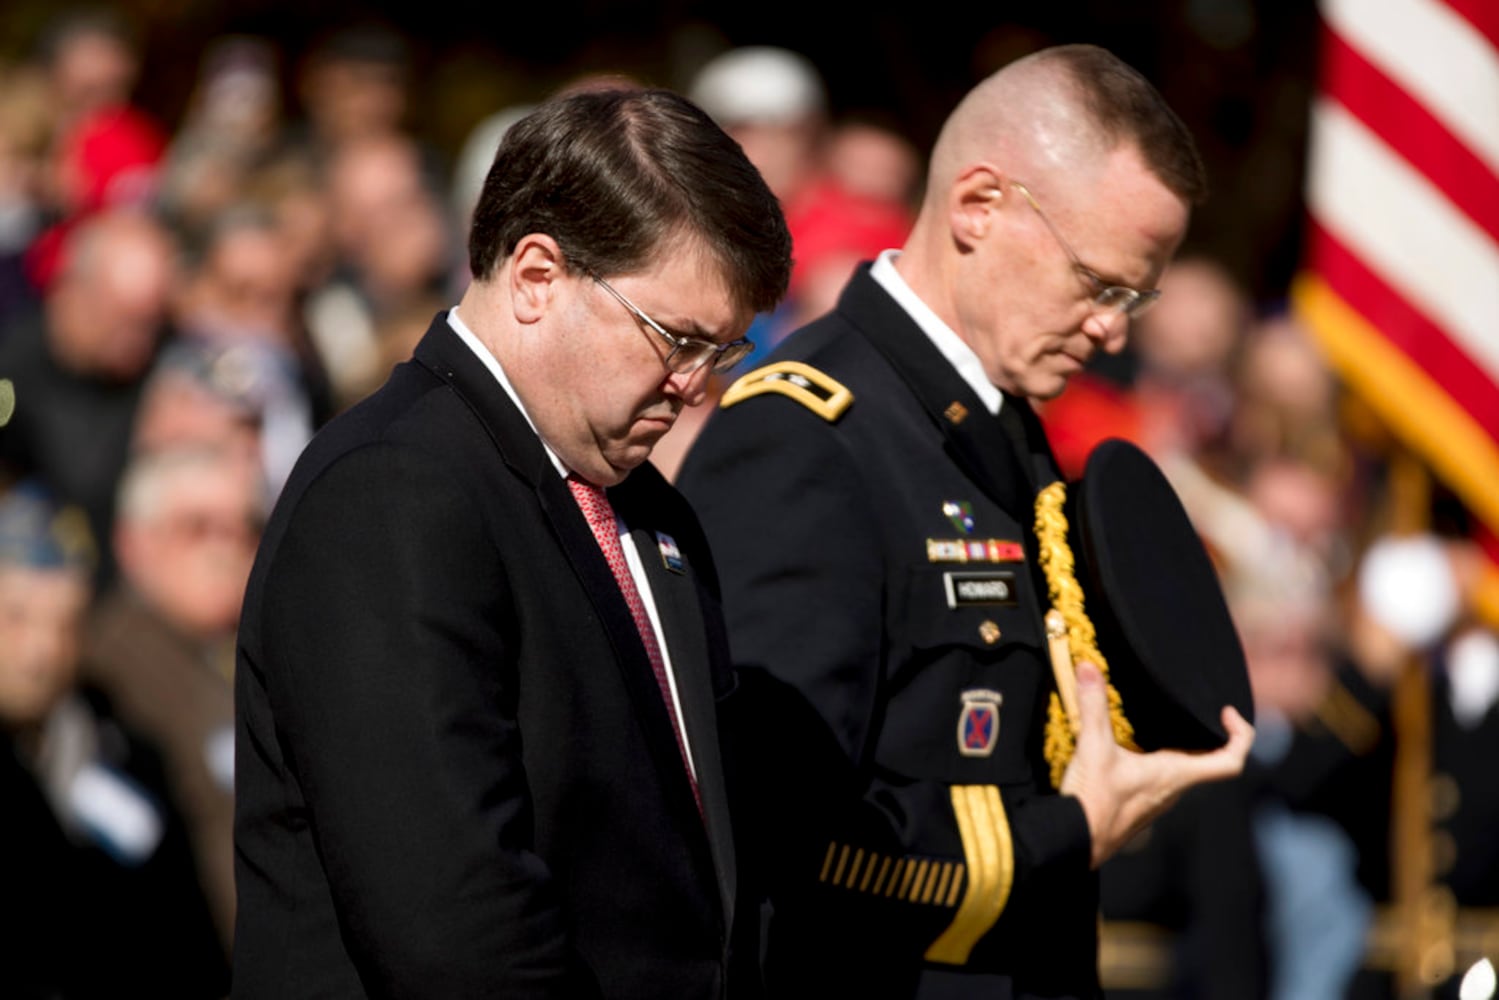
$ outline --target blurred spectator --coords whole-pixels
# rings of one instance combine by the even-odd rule
[[[1446,638],[1433,662],[1433,768],[1425,789],[1434,803],[1431,815],[1432,884],[1427,896],[1433,905],[1456,904],[1449,924],[1442,928],[1453,945],[1453,961],[1444,996],[1457,996],[1458,983],[1475,964],[1499,957],[1499,865],[1499,792],[1491,770],[1499,754],[1499,633],[1489,627],[1464,621]]]
[[[857,264],[903,242],[913,220],[909,206],[922,165],[913,147],[894,130],[868,122],[831,126],[825,85],[815,66],[800,54],[781,48],[749,45],[720,54],[698,70],[686,93],[741,145],[781,203],[793,241],[793,271],[788,296],[774,313],[757,317],[747,335],[757,346],[736,375],[749,370],[788,333],[830,309]],[[651,460],[670,480],[730,377],[710,381],[708,397],[699,408],[684,410],[671,430],[657,445]]]
[[[271,213],[248,204],[220,213],[189,257],[189,265],[178,301],[178,327],[183,337],[229,353],[253,384],[260,419],[261,441],[266,477],[273,491],[278,490],[317,426],[329,415],[331,406],[320,363],[308,340],[296,309],[296,281],[280,227]]]
[[[1231,611],[1243,643],[1258,715],[1264,713],[1269,721],[1266,731],[1287,725],[1303,727],[1312,721],[1334,682],[1336,664],[1332,658],[1336,619],[1329,594],[1324,589],[1297,584],[1292,571],[1271,557],[1260,561],[1256,573],[1231,572],[1227,585]]]
[[[281,97],[276,51],[268,41],[244,36],[233,36],[216,41],[205,53],[200,74],[183,123],[173,139],[160,184],[159,201],[163,211],[186,232],[204,227],[218,214],[244,199],[254,171],[269,161],[281,139]]]
[[[1472,618],[1471,544],[1427,535],[1379,537],[1364,556],[1358,574],[1359,615],[1355,620],[1362,685],[1350,686],[1370,715],[1382,722],[1376,754],[1395,761],[1394,808],[1400,811],[1388,854],[1369,850],[1369,886],[1380,904],[1369,955],[1372,969],[1413,971],[1408,963],[1411,945],[1419,949],[1422,979],[1439,998],[1459,997],[1459,982],[1473,965],[1494,958],[1499,929],[1499,786],[1493,781],[1492,762],[1499,757],[1499,637]],[[1331,781],[1339,782],[1368,769],[1367,757],[1354,754],[1351,747],[1338,757]],[[1414,887],[1415,897],[1404,902],[1426,916],[1416,927],[1416,940],[1399,890]],[[1367,975],[1362,996],[1382,996],[1382,979]]]
[[[884,250],[902,245],[915,218],[903,203],[850,192],[830,178],[815,185],[788,223],[793,235],[796,258],[784,316],[777,319],[787,330],[794,329],[830,311],[858,263],[874,259]],[[779,329],[761,345],[766,350],[783,334]]]
[[[48,75],[58,130],[64,132],[78,122],[101,110],[120,107],[129,103],[139,74],[138,41],[132,28],[118,10],[103,6],[65,8],[45,30],[40,46],[41,61]]]
[[[1246,297],[1221,265],[1205,258],[1183,257],[1172,263],[1160,280],[1161,296],[1157,304],[1130,325],[1130,342],[1123,356],[1099,355],[1099,363],[1069,384],[1069,388],[1042,411],[1058,460],[1069,476],[1078,476],[1095,443],[1107,437],[1122,437],[1135,442],[1164,464],[1178,457],[1201,464],[1219,475],[1232,472],[1223,468],[1223,447],[1236,402],[1231,374],[1246,332],[1250,314]]]
[[[1255,324],[1247,338],[1236,374],[1238,401],[1230,432],[1233,451],[1245,462],[1265,456],[1281,455],[1307,461],[1329,473],[1341,472],[1349,461],[1343,432],[1338,422],[1338,386],[1317,345],[1294,318],[1280,313]]]
[[[689,98],[711,116],[741,147],[789,214],[820,173],[821,144],[826,126],[826,92],[820,76],[809,60],[789,50],[764,46],[750,46],[730,50],[710,61],[697,74],[687,90]]]
[[[779,200],[793,238],[793,286],[803,262],[798,217],[821,177],[823,145],[828,125],[826,89],[820,75],[809,59],[787,49],[765,46],[749,46],[729,50],[713,58],[697,72],[687,90],[688,97],[711,116],[739,144]],[[757,317],[747,334],[757,348],[743,366],[748,370],[793,327],[794,304],[790,295],[774,313]],[[679,423],[674,430],[684,452],[696,428]]]
[[[295,306],[296,281],[291,260],[273,214],[252,204],[238,204],[214,215],[191,250],[177,303],[180,328],[186,333],[210,339],[232,340],[245,339],[266,340],[292,350],[297,341]]]
[[[1181,453],[1206,457],[1210,449],[1221,448],[1235,401],[1230,374],[1248,328],[1250,312],[1245,295],[1221,264],[1204,258],[1189,258],[1175,262],[1161,279],[1161,301],[1140,319],[1133,337],[1140,364],[1134,388],[1141,407],[1144,431],[1155,454]]]
[[[289,267],[296,279],[299,301],[326,283],[333,274],[337,255],[331,227],[331,206],[321,174],[309,164],[294,157],[282,157],[256,172],[247,188],[247,200],[266,206],[280,230]]]
[[[25,274],[24,253],[44,223],[44,192],[46,156],[52,128],[50,95],[43,74],[26,67],[0,67],[0,337],[15,315],[36,302],[36,290]]]
[[[786,302],[774,315],[758,318],[749,335],[758,346],[746,369],[790,331],[829,310],[857,264],[903,242],[913,221],[911,207],[922,164],[913,146],[892,128],[866,121],[830,124],[824,83],[814,66],[801,55],[784,49],[755,46],[733,49],[712,60],[697,73],[688,94],[739,142],[783,205],[794,246],[794,269]]]
[[[120,568],[119,585],[103,596],[88,628],[83,673],[109,695],[124,721],[146,734],[163,751],[172,797],[185,815],[200,878],[210,901],[226,956],[232,941],[234,898],[232,846],[233,806],[233,641],[243,592],[258,541],[262,510],[258,467],[240,455],[196,446],[137,455],[122,479],[114,545]]]
[[[1434,997],[1457,997],[1462,973],[1492,952],[1499,898],[1499,794],[1488,773],[1499,749],[1499,640],[1467,618],[1463,546],[1428,535],[1380,536],[1361,559],[1349,610],[1338,616],[1326,592],[1309,591],[1277,562],[1261,557],[1230,576],[1229,594],[1249,659],[1259,718],[1255,758],[1262,792],[1254,826],[1270,881],[1270,929],[1277,998],[1392,997],[1391,972],[1407,965],[1412,947],[1422,955],[1422,981]],[[1415,864],[1419,922],[1397,904],[1404,866]],[[1393,776],[1403,775],[1406,800],[1395,797]]]
[[[43,42],[43,58],[51,87],[53,130],[44,189],[54,223],[27,249],[27,274],[36,288],[46,289],[57,275],[64,244],[72,228],[96,213],[119,208],[144,208],[154,196],[157,173],[168,139],[155,120],[129,102],[139,68],[135,38],[116,11],[89,8],[64,13],[53,25]]]
[[[1244,485],[1245,497],[1261,516],[1301,553],[1304,567],[1303,573],[1317,573],[1316,579],[1331,587],[1343,580],[1351,569],[1352,526],[1349,516],[1346,484],[1332,469],[1310,459],[1287,456],[1262,458],[1251,465]],[[1267,558],[1267,552],[1261,548],[1260,557]]]
[[[1236,587],[1302,595],[1321,602],[1346,571],[1349,528],[1339,506],[1341,483],[1312,466],[1287,459],[1267,460],[1250,470],[1242,487],[1220,482],[1194,463],[1177,456],[1166,459],[1164,467],[1204,543]]]
[[[1298,665],[1290,662],[1265,666],[1264,736],[1258,738],[1250,780],[1262,782],[1252,828],[1267,881],[1266,941],[1273,971],[1270,995],[1275,1000],[1309,1000],[1346,995],[1361,965],[1372,914],[1370,896],[1356,878],[1360,858],[1358,847],[1343,828],[1321,813],[1317,798],[1290,800],[1274,776],[1293,766],[1289,746],[1295,738],[1286,718],[1268,706],[1274,697],[1291,697],[1295,708],[1305,710],[1310,699],[1331,682],[1330,676],[1291,675]],[[1250,656],[1288,661],[1308,654],[1293,622],[1289,636],[1281,626],[1272,629],[1277,634],[1256,636]],[[1280,686],[1272,695],[1268,685]],[[1371,818],[1380,818],[1377,806]]]
[[[1336,685],[1335,638],[1338,624],[1332,600],[1330,557],[1342,529],[1336,514],[1336,483],[1312,468],[1277,459],[1250,473],[1247,495],[1241,500],[1219,499],[1215,506],[1199,503],[1204,529],[1224,567],[1226,596],[1243,643],[1255,700],[1257,735],[1244,783],[1254,791],[1252,837],[1265,877],[1264,935],[1270,961],[1269,996],[1275,1000],[1307,1000],[1344,995],[1361,961],[1371,911],[1368,895],[1355,879],[1359,855],[1352,839],[1331,820],[1316,813],[1318,797],[1279,776],[1294,771],[1292,748],[1298,732],[1314,726]]]
[[[0,974],[0,993],[24,999],[118,996],[223,997],[229,977],[193,869],[180,819],[170,807],[159,763],[153,752],[111,713],[106,698],[75,683],[80,628],[90,593],[91,540],[80,512],[57,509],[29,484],[0,497],[0,799],[6,803],[4,824],[0,824],[0,877],[6,887],[0,907],[0,936],[5,942],[6,963]]]
[[[902,245],[914,221],[912,205],[923,164],[913,146],[893,129],[870,121],[852,120],[835,124],[827,134],[819,177],[788,211],[788,223],[794,238],[795,262],[783,323],[786,330],[797,328],[829,311],[859,263],[874,259],[881,251]]]
[[[862,118],[852,118],[835,125],[828,139],[824,160],[827,176],[849,195],[895,206],[911,207],[916,201],[924,167],[916,148],[893,125]]]
[[[402,130],[409,103],[410,49],[400,34],[375,21],[340,27],[316,43],[300,67],[297,88],[306,117],[292,143],[295,150],[319,168],[347,142],[394,135]]]
[[[134,109],[120,105],[91,113],[61,137],[53,164],[54,198],[66,224],[110,208],[126,207],[143,208],[154,199],[157,171],[166,146],[166,137],[152,120]]]
[[[53,206],[59,220],[42,232],[26,251],[25,264],[30,282],[45,292],[57,278],[63,263],[66,243],[73,230],[98,213],[122,209],[144,209],[152,201],[157,168],[165,147],[165,138],[151,121],[132,108],[120,107],[100,110],[82,120],[60,139],[49,170]]]
[[[349,141],[327,165],[332,229],[341,266],[334,279],[310,297],[306,313],[311,339],[328,371],[340,407],[359,399],[385,377],[380,337],[388,333],[405,343],[423,333],[432,316],[446,304],[451,245],[442,206],[423,178],[419,149],[413,141],[397,135]],[[414,316],[423,316],[413,332],[411,325]]]
[[[132,434],[130,453],[139,454],[183,448],[204,448],[232,453],[255,465],[262,461],[260,425],[263,390],[255,369],[236,348],[189,340],[172,343],[163,352],[145,383]]]
[[[0,438],[0,475],[37,477],[65,501],[83,507],[96,537],[109,537],[116,483],[124,464],[141,385],[165,332],[174,265],[174,247],[165,231],[150,218],[135,212],[115,211],[87,221],[68,237],[62,271],[48,292],[42,309],[26,313],[0,341],[0,375],[14,383],[16,411]],[[114,565],[106,552],[100,563],[100,579],[110,577]]]
[[[734,377],[752,369],[786,334],[829,310],[858,264],[904,242],[912,223],[911,202],[922,165],[913,147],[894,130],[868,121],[829,125],[825,87],[815,67],[801,55],[784,49],[754,46],[733,49],[706,63],[690,85],[688,95],[738,141],[781,202],[793,240],[793,270],[788,295],[776,312],[757,317],[746,335],[757,344],[754,352],[729,378],[710,380],[705,403],[681,412],[674,427],[654,448],[651,462],[671,480],[719,396]]]
[[[1225,577],[1226,596],[1243,644],[1255,698],[1257,735],[1252,764],[1241,779],[1193,791],[1102,870],[1101,967],[1110,998],[1238,996],[1298,1000],[1341,996],[1359,962],[1369,915],[1369,901],[1354,879],[1357,856],[1351,840],[1328,819],[1291,812],[1285,795],[1265,775],[1284,755],[1293,726],[1312,725],[1335,680],[1329,644],[1335,625],[1327,560],[1343,540],[1335,480],[1297,463],[1278,460],[1252,472],[1244,494],[1215,482],[1195,466],[1177,460],[1178,489]]]

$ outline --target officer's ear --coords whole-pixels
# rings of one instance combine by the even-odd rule
[[[560,247],[550,235],[540,233],[526,235],[519,240],[509,262],[509,290],[516,320],[524,324],[534,323],[543,318],[555,303],[559,294],[562,280],[568,274]]]
[[[950,223],[955,239],[965,248],[986,240],[994,228],[1008,193],[1008,179],[1001,171],[989,164],[973,164],[961,171],[950,187],[948,204]]]

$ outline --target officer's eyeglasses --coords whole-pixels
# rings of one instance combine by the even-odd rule
[[[1093,305],[1097,310],[1111,314],[1122,314],[1129,317],[1138,316],[1158,300],[1161,293],[1159,289],[1142,291],[1126,286],[1110,284],[1090,268],[1085,265],[1046,215],[1025,185],[1017,181],[1010,181],[1012,185],[1022,194],[1044,223],[1069,258],[1075,270],[1090,287]]]
[[[711,370],[716,373],[728,371],[752,352],[754,344],[747,339],[742,338],[726,344],[720,344],[701,338],[674,334],[650,317],[602,278],[595,275],[589,276],[612,296],[638,320],[665,340],[671,346],[664,362],[669,371],[680,374],[690,374],[711,363]]]

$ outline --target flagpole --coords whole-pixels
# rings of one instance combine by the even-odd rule
[[[1432,989],[1454,973],[1455,906],[1449,893],[1435,882],[1433,816],[1430,782],[1433,767],[1432,702],[1430,679],[1421,653],[1410,653],[1392,691],[1392,720],[1395,741],[1392,779],[1390,861],[1392,903],[1402,930],[1395,974],[1396,995],[1403,1000],[1424,1000],[1432,996]],[[1430,474],[1419,458],[1405,447],[1397,447],[1389,465],[1392,531],[1397,535],[1417,534],[1428,530],[1432,487]]]

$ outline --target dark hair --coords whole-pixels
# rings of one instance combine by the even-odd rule
[[[545,233],[557,241],[569,267],[604,277],[644,268],[667,239],[689,234],[700,238],[719,263],[738,302],[758,312],[771,310],[784,294],[789,280],[791,241],[778,202],[740,148],[706,114],[681,96],[664,90],[602,90],[553,98],[508,130],[484,184],[475,212],[469,243],[470,267],[477,280],[487,279],[527,233]]]
[[[309,61],[314,63],[349,62],[385,66],[405,71],[410,68],[411,56],[409,45],[399,31],[379,19],[368,18],[341,25],[320,37],[309,52]]]
[[[100,37],[107,38],[116,42],[135,56],[139,56],[140,39],[133,23],[115,9],[100,4],[65,8],[46,24],[37,42],[37,53],[44,66],[53,64],[68,46],[81,38]]]
[[[278,229],[276,217],[270,207],[254,201],[243,201],[219,210],[204,223],[197,225],[186,224],[178,226],[180,260],[189,272],[196,272],[205,266],[217,250],[229,239],[245,231],[276,233]]]
[[[1208,193],[1206,172],[1191,133],[1152,84],[1137,71],[1106,50],[1097,46],[1077,44],[1047,50],[1047,57],[1060,60],[1072,76],[1090,113],[1105,136],[1115,140],[1127,140],[1136,145],[1154,174],[1174,193],[1190,204],[1202,204]]]

